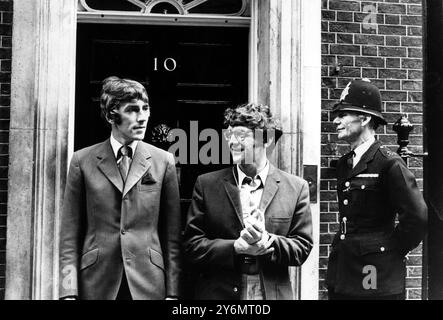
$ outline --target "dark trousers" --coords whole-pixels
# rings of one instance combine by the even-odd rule
[[[329,289],[328,292],[328,299],[331,300],[405,300],[405,293],[391,295],[381,296],[366,297],[347,295],[343,294],[335,293],[333,289]]]
[[[119,290],[117,295],[116,300],[133,300],[130,291],[125,273],[124,269],[121,282]]]

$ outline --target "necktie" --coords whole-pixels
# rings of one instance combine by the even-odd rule
[[[349,169],[352,169],[353,167],[353,159],[355,155],[355,153],[356,152],[352,151],[348,153],[347,158],[347,165]]]
[[[124,145],[119,149],[119,153],[120,159],[119,168],[123,181],[125,182],[127,177],[130,165],[130,161],[132,154],[132,150],[129,146]]]
[[[245,176],[242,182],[242,185],[247,185],[250,187],[251,191],[251,192],[256,190],[262,187],[263,185],[260,176],[257,176],[257,178],[253,179],[251,177],[247,176]]]

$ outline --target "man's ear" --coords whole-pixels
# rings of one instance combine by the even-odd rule
[[[106,118],[107,122],[111,124],[111,125],[115,124],[118,125],[119,123],[118,119],[119,117],[118,113],[114,110],[111,110],[110,112],[106,114]]]
[[[368,125],[372,118],[372,116],[368,115],[364,115],[363,118],[364,118],[362,122],[362,126],[364,126]]]
[[[105,117],[107,122],[112,125],[113,123],[114,125],[114,120],[109,117],[109,114],[106,114]]]

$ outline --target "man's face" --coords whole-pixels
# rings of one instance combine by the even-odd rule
[[[333,121],[336,126],[336,130],[338,134],[338,139],[343,140],[350,143],[357,141],[363,131],[362,120],[362,116],[350,111],[339,111]]]
[[[135,99],[129,102],[122,103],[119,108],[115,110],[115,113],[119,115],[121,120],[119,124],[114,121],[110,121],[113,127],[112,131],[115,139],[124,144],[128,144],[135,140],[143,140],[146,131],[146,127],[149,119],[150,113],[149,105],[142,100],[137,100]]]
[[[258,143],[254,137],[254,131],[246,127],[242,126],[237,126],[233,127],[229,126],[225,133],[225,137],[228,143],[233,160],[234,164],[252,164],[258,162],[261,158],[261,157],[265,156],[264,147],[262,143]],[[261,139],[258,136],[257,139]]]

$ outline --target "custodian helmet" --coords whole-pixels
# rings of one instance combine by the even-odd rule
[[[375,117],[380,124],[386,125],[387,123],[381,112],[382,103],[379,89],[367,79],[361,79],[350,81],[342,92],[339,102],[335,104],[331,112],[333,114],[342,111],[354,111],[368,114]]]

